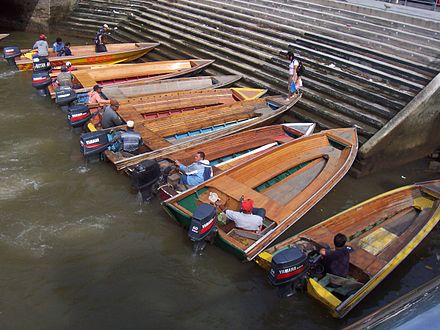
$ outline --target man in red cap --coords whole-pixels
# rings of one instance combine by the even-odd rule
[[[37,49],[38,53],[38,56],[42,56],[47,57],[48,55],[48,48],[49,50],[48,44],[46,40],[47,39],[45,35],[43,34],[42,33],[39,37],[39,40],[35,42],[34,46],[33,44],[33,49]]]
[[[252,213],[254,202],[252,199],[244,199],[241,203],[241,212],[234,211],[230,210],[226,210],[225,213],[228,219],[234,221],[236,227],[245,230],[256,231],[260,230],[263,223],[263,219],[261,216],[253,214]]]

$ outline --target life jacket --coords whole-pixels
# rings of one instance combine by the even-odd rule
[[[126,151],[127,152],[132,152],[137,151],[141,143],[142,139],[140,134],[132,130],[127,130],[121,134],[122,150]]]

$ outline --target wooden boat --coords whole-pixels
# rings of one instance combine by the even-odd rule
[[[293,98],[287,102],[281,95],[254,100],[242,101],[224,105],[203,108],[159,118],[152,120],[135,121],[135,130],[141,134],[145,145],[138,156],[127,156],[119,152],[105,151],[106,156],[119,170],[128,166],[133,162],[140,162],[145,153],[154,151],[158,158],[161,152],[168,153],[174,152],[187,147],[209,141],[228,135],[262,126],[269,125],[285,112],[292,108],[300,97]],[[126,128],[120,127],[104,130],[110,133]],[[96,131],[95,127],[89,123],[88,127],[90,131]]]
[[[9,36],[9,34],[0,34],[0,41],[5,38]]]
[[[260,127],[209,141],[204,140],[197,144],[192,143],[185,147],[177,145],[179,147],[169,147],[145,153],[121,160],[111,159],[118,170],[122,170],[130,166],[135,165],[144,160],[149,159],[161,160],[162,159],[177,159],[184,163],[190,163],[195,153],[200,150],[204,151],[211,164],[215,166],[218,171],[222,171],[236,165],[250,156],[255,156],[260,153],[279,144],[289,142],[298,137],[311,135],[316,125],[312,123],[286,123],[284,124]]]
[[[114,64],[128,61],[132,61],[145,55],[159,45],[159,43],[123,43],[119,44],[106,44],[108,52],[96,53],[94,45],[78,46],[72,46],[71,50],[74,55],[70,56],[58,56],[52,52],[49,53],[49,59],[53,67],[54,66],[60,66],[69,61],[72,65],[91,64]],[[19,70],[22,71],[32,70],[32,54],[25,55],[15,58],[15,62]]]
[[[178,160],[185,164],[192,164],[195,153],[199,151],[203,151],[210,162],[214,176],[241,163],[248,161],[262,153],[273,149],[280,145],[294,140],[295,139],[312,134],[315,127],[314,123],[286,123],[286,124],[267,126],[246,131],[185,148],[175,152],[166,152],[163,150],[157,153],[151,152],[148,158],[142,157],[144,159],[154,159],[158,160],[161,168],[169,168],[174,165],[174,160]],[[164,201],[177,194],[174,185],[179,181],[180,177],[177,172],[173,174],[168,174],[165,182],[161,182],[159,188],[159,198]]]
[[[131,98],[120,101],[120,106],[117,112],[124,121],[132,120],[136,122],[148,119],[155,119],[172,115],[181,114],[215,106],[226,105],[248,100],[254,100],[259,98],[267,92],[268,90],[251,88],[221,88],[223,89],[200,90],[191,90],[154,94],[141,97]]]
[[[142,82],[128,84],[107,86],[103,88],[103,94],[109,99],[115,99],[119,101],[145,96],[151,94],[163,93],[187,90],[198,90],[223,88],[233,84],[242,77],[239,75],[220,75],[218,76],[205,76],[182,78],[178,78],[146,82],[140,81]],[[81,92],[77,89],[77,101],[80,103],[88,103],[88,92]],[[55,98],[55,93],[52,93],[52,98]]]
[[[73,71],[72,73],[77,82],[84,88],[91,88],[97,84],[104,86],[116,84],[124,84],[142,81],[146,82],[197,74],[214,62],[214,60],[192,59],[190,60],[179,60],[167,61],[151,62],[135,64],[129,64],[116,67],[112,66],[86,70]]]
[[[193,213],[201,204],[205,205],[210,203],[208,199],[211,193],[216,193],[224,207],[233,210],[239,210],[242,196],[253,199],[256,207],[265,209],[265,215],[262,230],[256,233],[234,228],[229,223],[225,225],[217,221],[216,243],[243,259],[251,260],[305,214],[312,207],[331,190],[342,177],[346,174],[354,160],[357,152],[357,136],[355,128],[347,128],[324,131],[284,144],[269,152],[264,153],[247,162],[236,166],[201,184],[165,201],[163,205],[166,211],[175,219],[186,227],[190,225]]]
[[[370,199],[336,215],[266,250],[257,257],[256,262],[261,266],[267,269],[271,267],[271,261],[273,257],[284,249],[295,246],[307,253],[318,250],[333,241],[333,237],[338,233],[345,234],[348,238],[348,245],[354,249],[350,256],[350,265],[349,276],[345,278],[327,274],[325,276],[307,277],[307,293],[325,305],[334,317],[341,318],[351,310],[409,255],[440,220],[440,180],[436,180],[407,186],[390,191]]]

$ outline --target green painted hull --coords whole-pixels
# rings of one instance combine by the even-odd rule
[[[166,212],[168,214],[175,220],[185,228],[189,228],[191,221],[191,217],[171,205],[172,204],[163,203],[162,205]],[[246,260],[244,251],[231,244],[227,241],[224,240],[218,233],[215,240],[215,244],[221,248],[235,255],[241,260]]]

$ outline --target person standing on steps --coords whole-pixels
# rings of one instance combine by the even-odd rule
[[[297,91],[296,85],[298,78],[297,70],[299,65],[299,61],[296,59],[294,54],[292,51],[288,51],[287,54],[287,58],[289,61],[289,66],[288,87],[288,97],[286,101],[290,100],[290,99]],[[302,81],[301,84],[302,86]]]
[[[95,49],[96,53],[103,52],[107,52],[107,49],[105,45],[106,43],[106,34],[109,30],[110,29],[108,25],[106,24],[104,24],[98,31],[96,34],[95,41]]]

